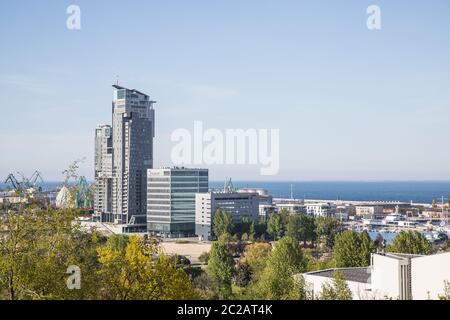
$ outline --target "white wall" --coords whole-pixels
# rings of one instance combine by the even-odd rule
[[[372,255],[372,270],[371,277],[372,291],[373,295],[380,299],[388,298],[397,299],[399,296],[399,271],[400,261],[394,258],[380,255]]]
[[[306,288],[313,291],[314,295],[314,299],[319,299],[322,291],[322,285],[327,284],[325,283],[332,285],[333,279],[327,277],[319,276],[312,274],[302,274],[305,280]],[[371,288],[370,283],[363,283],[350,281],[346,281],[348,286],[352,293],[353,300],[367,300],[372,299],[372,295],[371,291],[367,291]]]
[[[419,257],[412,259],[411,266],[412,290],[412,296],[414,300],[438,299],[438,295],[444,293],[444,280],[450,281],[450,253],[444,253],[429,256]]]

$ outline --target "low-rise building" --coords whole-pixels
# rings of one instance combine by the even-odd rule
[[[356,215],[365,219],[382,219],[384,216],[384,211],[383,206],[357,206],[355,207]]]
[[[336,205],[331,203],[306,203],[306,214],[316,217],[334,217],[336,212]]]
[[[405,300],[416,300],[439,299],[439,295],[444,294],[445,286],[445,282],[450,280],[450,252],[426,256],[389,253],[383,254],[372,254],[371,259],[371,266],[366,268],[346,268],[322,270],[303,274],[307,290],[311,293],[314,298],[320,299],[322,288],[324,284],[332,284],[333,278],[336,271],[340,271],[346,281],[351,292],[354,300],[396,299]]]
[[[246,218],[252,221],[257,221],[259,217],[259,197],[258,193],[251,193],[228,191],[221,191],[217,192],[199,193],[195,195],[195,233],[201,241],[204,240],[211,240],[214,236],[212,233],[212,226],[215,214],[217,210],[221,210],[231,214],[234,223],[240,223]]]

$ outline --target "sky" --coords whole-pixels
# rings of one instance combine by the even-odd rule
[[[205,128],[230,129],[280,129],[279,173],[262,177],[259,165],[209,165],[211,179],[218,181],[230,176],[237,180],[450,180],[450,0],[381,1],[375,0],[320,1],[210,0],[128,1],[84,0],[58,1],[0,0],[0,92],[2,97],[0,123],[0,180],[10,172],[24,172],[27,176],[39,169],[47,181],[63,180],[62,172],[74,160],[86,157],[79,172],[93,180],[94,128],[98,124],[111,122],[112,84],[118,80],[121,85],[148,93],[156,102],[155,167],[171,165],[172,131],[181,128],[193,130],[195,120],[202,121]],[[81,10],[81,30],[69,30],[66,26],[67,6],[77,4]],[[381,30],[369,30],[366,25],[368,5],[377,4],[381,10]]]

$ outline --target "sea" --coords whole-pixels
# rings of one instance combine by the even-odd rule
[[[446,202],[450,194],[450,181],[380,181],[376,182],[360,181],[345,182],[333,181],[308,182],[298,181],[294,182],[284,181],[275,182],[255,181],[233,181],[234,188],[262,188],[268,190],[271,195],[276,198],[291,198],[291,187],[293,198],[298,199],[331,200],[360,201],[393,201],[421,203],[430,203],[435,199],[438,203],[443,196]],[[46,191],[51,191],[56,189],[63,184],[60,182],[46,182],[40,186]],[[210,188],[215,189],[220,189],[224,187],[224,181],[210,181]],[[7,185],[0,183],[0,190],[8,188]]]
[[[361,201],[393,201],[421,203],[431,203],[434,199],[439,202],[443,196],[446,202],[450,194],[450,181],[408,181],[403,182],[399,181],[373,182],[360,181],[346,182],[331,181],[311,182],[275,182],[237,181],[233,182],[234,188],[260,188],[267,189],[272,196],[276,198],[291,198],[291,186],[292,188],[292,198],[297,199],[332,200]],[[223,188],[225,182],[213,181],[209,183],[211,188]]]

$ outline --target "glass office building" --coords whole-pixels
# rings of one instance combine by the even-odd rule
[[[147,173],[147,230],[150,234],[163,237],[183,237],[195,235],[195,193],[201,193],[208,192],[208,169],[198,169],[176,168],[149,169]]]

